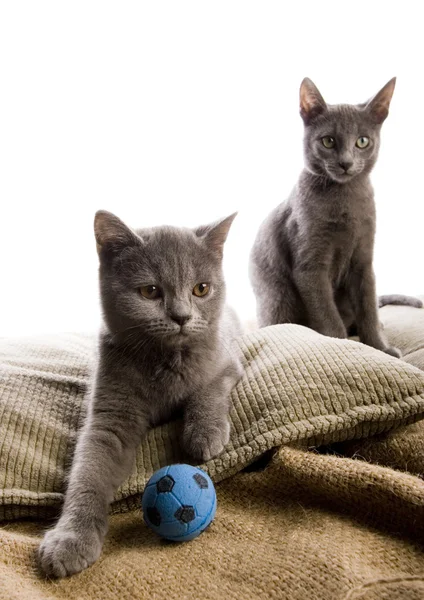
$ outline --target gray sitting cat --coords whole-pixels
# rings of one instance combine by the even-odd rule
[[[257,302],[257,313],[260,326],[282,323],[294,323],[304,325],[330,337],[343,338],[356,332],[362,342],[394,356],[401,356],[397,349],[389,347],[380,330],[373,267],[373,251],[376,220],[373,191],[369,176],[377,158],[380,142],[380,128],[387,116],[396,80],[391,80],[367,103],[359,105],[328,105],[312,81],[305,78],[300,87],[300,111],[305,127],[304,147],[305,167],[289,199],[274,209],[261,226],[251,253],[250,275]],[[422,306],[420,300],[403,296],[382,297],[381,305],[392,302]]]
[[[40,565],[49,576],[63,577],[83,570],[98,559],[106,532],[108,508],[118,487],[130,473],[134,464],[136,448],[148,429],[181,413],[183,417],[183,446],[193,458],[205,461],[220,453],[229,439],[229,393],[241,375],[241,366],[230,347],[232,339],[241,332],[237,317],[225,305],[225,286],[222,270],[223,246],[235,214],[215,224],[193,230],[163,227],[133,231],[111,213],[100,211],[95,216],[95,233],[100,261],[100,286],[104,325],[100,335],[98,361],[88,408],[88,416],[78,439],[61,516],[55,527],[46,534],[39,549]]]

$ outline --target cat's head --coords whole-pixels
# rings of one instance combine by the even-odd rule
[[[315,174],[326,177],[339,183],[346,183],[362,173],[367,174],[371,171],[377,159],[380,141],[380,128],[388,113],[391,99],[394,91],[396,79],[391,80],[368,102],[358,105],[328,105],[313,82],[305,77],[300,88],[300,113],[305,125],[304,149],[306,169]]]
[[[95,217],[94,228],[100,262],[100,290],[104,319],[109,332],[125,340],[137,342],[142,338],[148,338],[150,342],[165,345],[183,344],[207,335],[218,322],[222,313],[225,296],[225,286],[222,269],[223,247],[235,214],[213,224],[193,229],[162,226],[148,229],[132,230],[113,214],[105,211],[98,211]]]

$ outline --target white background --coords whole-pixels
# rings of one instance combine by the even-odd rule
[[[423,33],[419,2],[298,2],[244,1],[100,2],[84,1],[22,2],[16,0],[0,3],[0,336],[39,332],[96,330],[98,324],[97,263],[92,224],[96,209],[110,209],[134,227],[164,224],[195,226],[240,210],[226,248],[225,266],[230,301],[244,318],[254,316],[254,301],[247,275],[248,255],[257,227],[266,214],[289,194],[302,166],[302,123],[298,113],[298,89],[303,76],[312,77],[329,103],[365,101],[396,74],[398,81],[388,121],[384,124],[379,162],[374,173],[378,219],[375,264],[379,292],[424,293],[424,271],[422,266],[424,125]]]

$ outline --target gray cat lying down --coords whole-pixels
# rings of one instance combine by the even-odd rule
[[[359,105],[328,105],[311,80],[305,78],[300,87],[300,113],[305,124],[304,147],[305,167],[290,197],[274,209],[260,227],[251,254],[250,275],[257,302],[257,315],[260,326],[282,323],[295,323],[307,326],[327,336],[345,338],[349,334],[358,334],[362,342],[394,356],[400,356],[398,349],[389,347],[381,331],[377,313],[377,303],[373,265],[373,251],[376,220],[373,190],[369,176],[378,156],[381,125],[387,116],[396,80],[391,80],[369,102]],[[421,300],[404,296],[383,296],[380,304],[397,303],[421,307]]]
[[[195,230],[163,227],[133,231],[112,214],[101,211],[95,215],[95,232],[100,262],[100,287],[104,324],[99,340],[97,367],[89,400],[88,416],[78,439],[61,516],[55,527],[46,533],[39,550],[40,566],[47,575],[61,577],[81,571],[98,559],[106,532],[108,508],[118,487],[130,473],[134,464],[136,448],[147,429],[170,419],[179,411],[183,417],[183,445],[193,458],[205,461],[220,453],[229,439],[229,393],[241,375],[241,365],[230,347],[232,339],[241,332],[237,317],[225,304],[225,284],[222,271],[223,246],[235,214],[210,226],[199,227]]]

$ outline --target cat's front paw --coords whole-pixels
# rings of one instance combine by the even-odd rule
[[[400,358],[402,357],[402,353],[401,352],[398,348],[392,347],[385,347],[383,350],[383,352],[395,357]]]
[[[348,337],[348,333],[346,327],[342,324],[330,323],[323,326],[312,326],[312,330],[313,329],[322,335],[327,337],[340,339],[344,339]]]
[[[230,425],[228,421],[225,421],[220,428],[216,427],[197,425],[186,426],[184,433],[184,444],[187,451],[193,458],[203,461],[207,461],[221,453],[229,440],[230,434]]]
[[[85,569],[91,565],[99,558],[102,546],[102,542],[96,532],[92,531],[81,533],[69,528],[62,527],[59,525],[47,532],[39,548],[38,555],[40,567],[46,575],[58,578],[68,576],[79,572]]]

